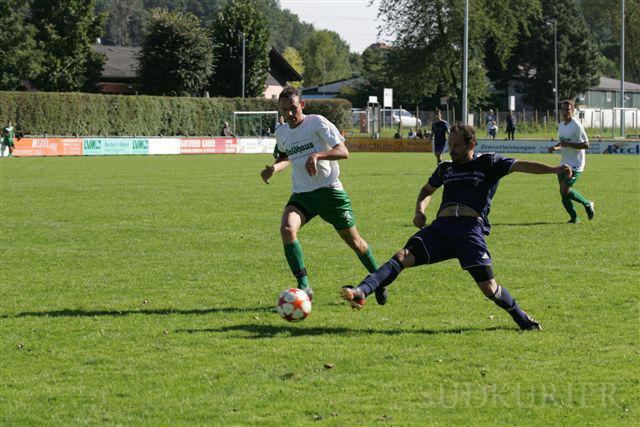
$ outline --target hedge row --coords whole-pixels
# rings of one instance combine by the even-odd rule
[[[17,130],[27,135],[66,135],[157,136],[189,135],[194,136],[218,135],[224,121],[233,122],[233,111],[277,111],[277,101],[257,98],[208,98],[136,96],[128,96],[74,93],[19,92],[0,92],[0,123],[4,126],[5,122],[12,120]],[[305,114],[323,114],[341,130],[351,126],[350,103],[345,100],[306,100]]]

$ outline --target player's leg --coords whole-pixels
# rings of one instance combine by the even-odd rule
[[[577,212],[576,212],[572,201],[568,194],[569,194],[569,187],[567,184],[567,180],[564,173],[558,175],[559,186],[560,194],[563,206],[567,212],[570,216],[569,222],[574,223],[580,222]]]
[[[294,205],[288,204],[285,208],[282,215],[280,231],[284,248],[284,253],[292,273],[297,281],[298,288],[303,289],[309,288],[309,282],[304,262],[302,247],[297,238],[298,231],[307,221],[306,216],[301,208]]]
[[[574,187],[582,172],[575,172],[570,180],[565,180],[567,187],[567,197],[571,200],[581,204],[584,208],[587,214],[589,220],[591,220],[595,217],[594,203],[590,201],[585,197],[577,190]]]
[[[377,271],[378,265],[368,243],[360,236],[356,226],[354,226],[346,229],[338,230],[337,231],[339,235],[356,254],[365,268],[370,272]]]
[[[485,296],[509,314],[522,330],[541,330],[542,326],[521,309],[515,300],[510,294],[508,290],[498,284],[495,279],[490,265],[481,265],[468,268],[467,270],[475,280],[478,286]]]
[[[436,142],[434,146],[434,151],[437,162],[439,165],[442,161],[442,154],[444,150],[445,142]]]
[[[409,239],[404,248],[395,253],[393,257],[374,272],[366,276],[357,287],[348,286],[341,288],[341,296],[349,302],[353,308],[361,309],[364,305],[365,298],[381,288],[386,288],[396,279],[403,269],[436,262],[451,258],[453,254],[449,249],[445,236],[438,232],[434,226],[431,225],[422,229]]]
[[[521,329],[541,329],[539,323],[530,318],[524,311],[522,311],[516,302],[511,296],[507,289],[497,284],[494,278],[490,253],[487,246],[482,229],[479,225],[473,225],[466,230],[463,235],[456,236],[459,243],[456,246],[456,251],[461,267],[469,272],[485,296],[493,301],[497,305],[508,312]]]

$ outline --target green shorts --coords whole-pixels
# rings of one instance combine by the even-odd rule
[[[560,184],[564,183],[569,187],[573,186],[577,181],[582,173],[582,172],[573,171],[572,177],[568,179],[565,177],[565,173],[557,174],[558,180]]]
[[[317,215],[330,224],[338,231],[350,228],[355,226],[355,219],[349,197],[345,191],[332,188],[321,188],[313,191],[301,193],[296,193],[292,194],[286,206],[294,206],[302,212],[307,222]]]
[[[11,147],[15,147],[14,142],[15,141],[2,141],[1,145],[4,146]]]

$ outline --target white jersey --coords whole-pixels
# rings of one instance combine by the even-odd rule
[[[565,125],[564,121],[560,121],[558,129],[558,137],[560,142],[583,143],[588,142],[588,138],[583,126],[576,118],[573,118],[569,123]],[[561,163],[570,166],[575,172],[583,172],[586,162],[585,149],[577,149],[570,147],[562,147],[561,152],[562,156]]]
[[[336,127],[324,117],[319,115],[305,115],[301,124],[292,130],[286,122],[275,131],[276,143],[276,150],[286,154],[291,163],[292,171],[292,193],[308,192],[325,187],[343,189],[342,185],[339,179],[339,167],[337,161],[321,160],[317,162],[317,174],[311,177],[304,166],[310,154],[329,150],[345,140]]]

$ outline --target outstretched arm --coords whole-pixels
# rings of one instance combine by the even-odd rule
[[[322,160],[338,160],[347,159],[349,156],[349,152],[344,143],[336,144],[332,149],[321,152],[311,154],[307,159],[305,166],[309,175],[313,176],[317,174],[317,161]]]
[[[561,144],[559,141],[558,143],[548,148],[548,152],[551,153],[552,153],[560,149],[561,148]]]
[[[268,180],[276,173],[286,168],[290,163],[290,161],[286,155],[280,155],[277,159],[274,164],[270,166],[266,165],[264,169],[260,172],[261,177],[266,184],[268,184]]]
[[[568,177],[572,177],[572,169],[567,165],[560,165],[556,167],[548,165],[543,163],[530,161],[518,160],[513,165],[511,169],[512,172],[520,172],[534,174],[559,174],[564,173]]]
[[[415,226],[419,228],[423,228],[426,224],[426,217],[425,212],[427,207],[430,202],[432,194],[438,189],[433,187],[427,182],[421,189],[417,199],[416,206],[415,214],[413,222]]]

